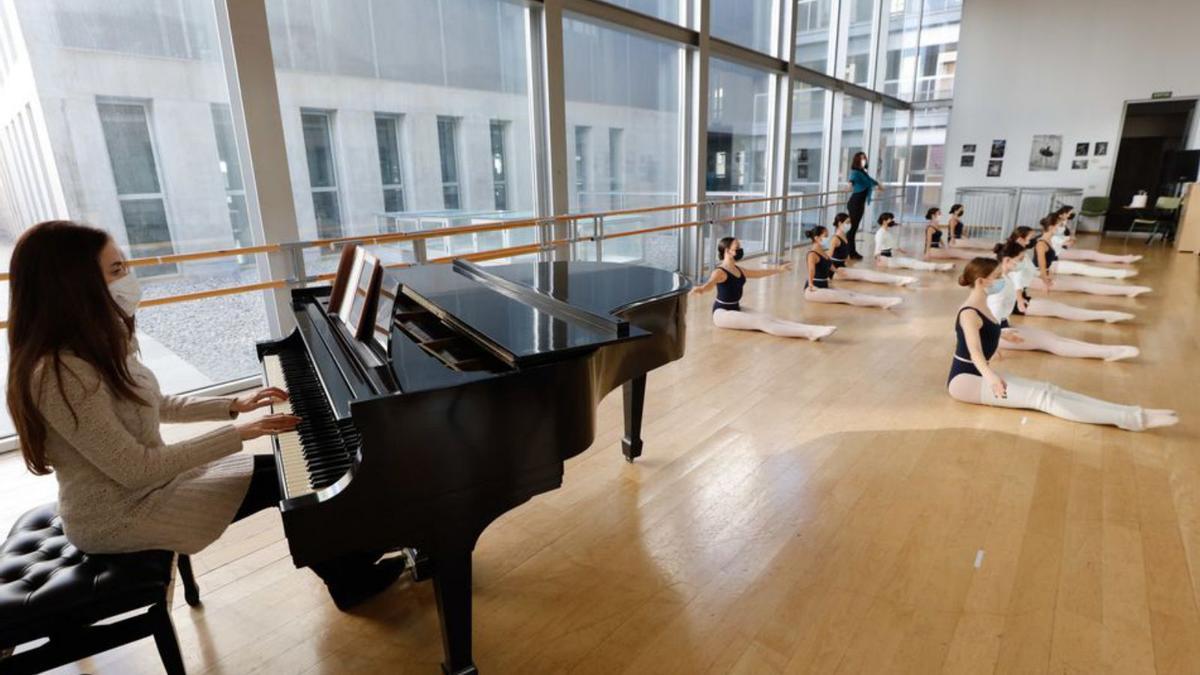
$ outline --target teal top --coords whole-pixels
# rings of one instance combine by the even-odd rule
[[[867,198],[866,203],[870,204],[872,195],[872,189],[878,185],[877,181],[868,175],[865,171],[858,169],[851,169],[849,175],[849,181],[853,187],[853,193],[858,194],[856,193],[867,192]]]

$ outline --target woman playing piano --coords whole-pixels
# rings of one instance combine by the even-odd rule
[[[293,429],[299,418],[273,414],[234,423],[237,416],[287,399],[287,392],[273,387],[235,397],[203,398],[162,394],[154,374],[140,361],[135,333],[135,312],[142,293],[122,254],[105,231],[67,221],[48,221],[24,232],[12,253],[10,271],[9,354],[7,401],[27,468],[36,475],[55,473],[58,483],[59,509],[67,539],[83,551],[100,555],[160,548],[191,555],[215,541],[229,524],[280,502],[274,455],[240,455],[244,441]],[[403,562],[368,555],[315,566],[339,609],[347,609],[389,586],[403,571]],[[188,422],[229,420],[216,429],[179,442],[165,443],[160,433],[160,422]]]

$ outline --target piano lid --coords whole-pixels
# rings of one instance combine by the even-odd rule
[[[553,262],[513,264],[486,268],[490,273],[599,315],[612,315],[634,306],[687,292],[691,287],[690,281],[676,273],[641,265],[585,261]]]
[[[593,307],[599,299],[581,291],[579,298],[592,298],[588,303],[576,302],[577,297],[565,292],[550,296],[580,309],[574,312],[568,307],[557,309],[532,297],[521,299],[521,291],[535,297],[534,287],[498,273],[511,267],[534,267],[542,265],[577,265],[581,263],[536,263],[527,265],[486,267],[489,273],[514,281],[522,288],[516,292],[487,283],[486,279],[471,275],[463,268],[447,265],[425,265],[390,271],[385,279],[385,285],[397,284],[401,293],[417,302],[446,322],[458,328],[503,360],[517,367],[531,365],[579,351],[649,335],[645,330],[625,325],[608,315],[608,308],[597,312]],[[564,282],[571,280],[570,266],[557,269]],[[638,294],[642,300],[651,293]],[[592,314],[594,318],[579,315]]]

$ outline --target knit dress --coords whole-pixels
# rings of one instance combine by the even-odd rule
[[[251,456],[235,454],[243,447],[239,432],[230,424],[177,443],[165,444],[160,433],[160,423],[233,419],[232,398],[206,398],[163,395],[153,374],[138,358],[133,348],[127,366],[136,384],[135,391],[146,403],[117,399],[91,365],[74,355],[62,354],[61,382],[47,361],[34,372],[34,401],[47,422],[46,457],[57,478],[60,513],[67,539],[87,553],[116,553],[152,549],[162,549],[189,554],[197,552],[218,538],[230,523],[248,488],[253,465]]]

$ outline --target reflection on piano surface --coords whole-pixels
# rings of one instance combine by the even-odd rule
[[[481,267],[462,262],[383,271],[366,325],[351,326],[337,313],[344,296],[353,300],[363,285],[354,272],[371,266],[343,264],[333,291],[329,287],[294,290],[292,303],[298,329],[282,340],[258,345],[267,386],[285,386],[292,394],[286,407],[304,419],[295,432],[278,436],[274,442],[285,500],[280,505],[293,562],[304,567],[350,553],[413,547],[428,558],[440,615],[447,673],[475,673],[471,652],[471,553],[481,532],[497,517],[538,494],[561,487],[564,461],[592,444],[597,404],[611,390],[623,384],[625,423],[624,454],[630,462],[641,453],[640,430],[647,372],[683,355],[688,281],[680,275],[647,267],[587,262],[534,263]]]

